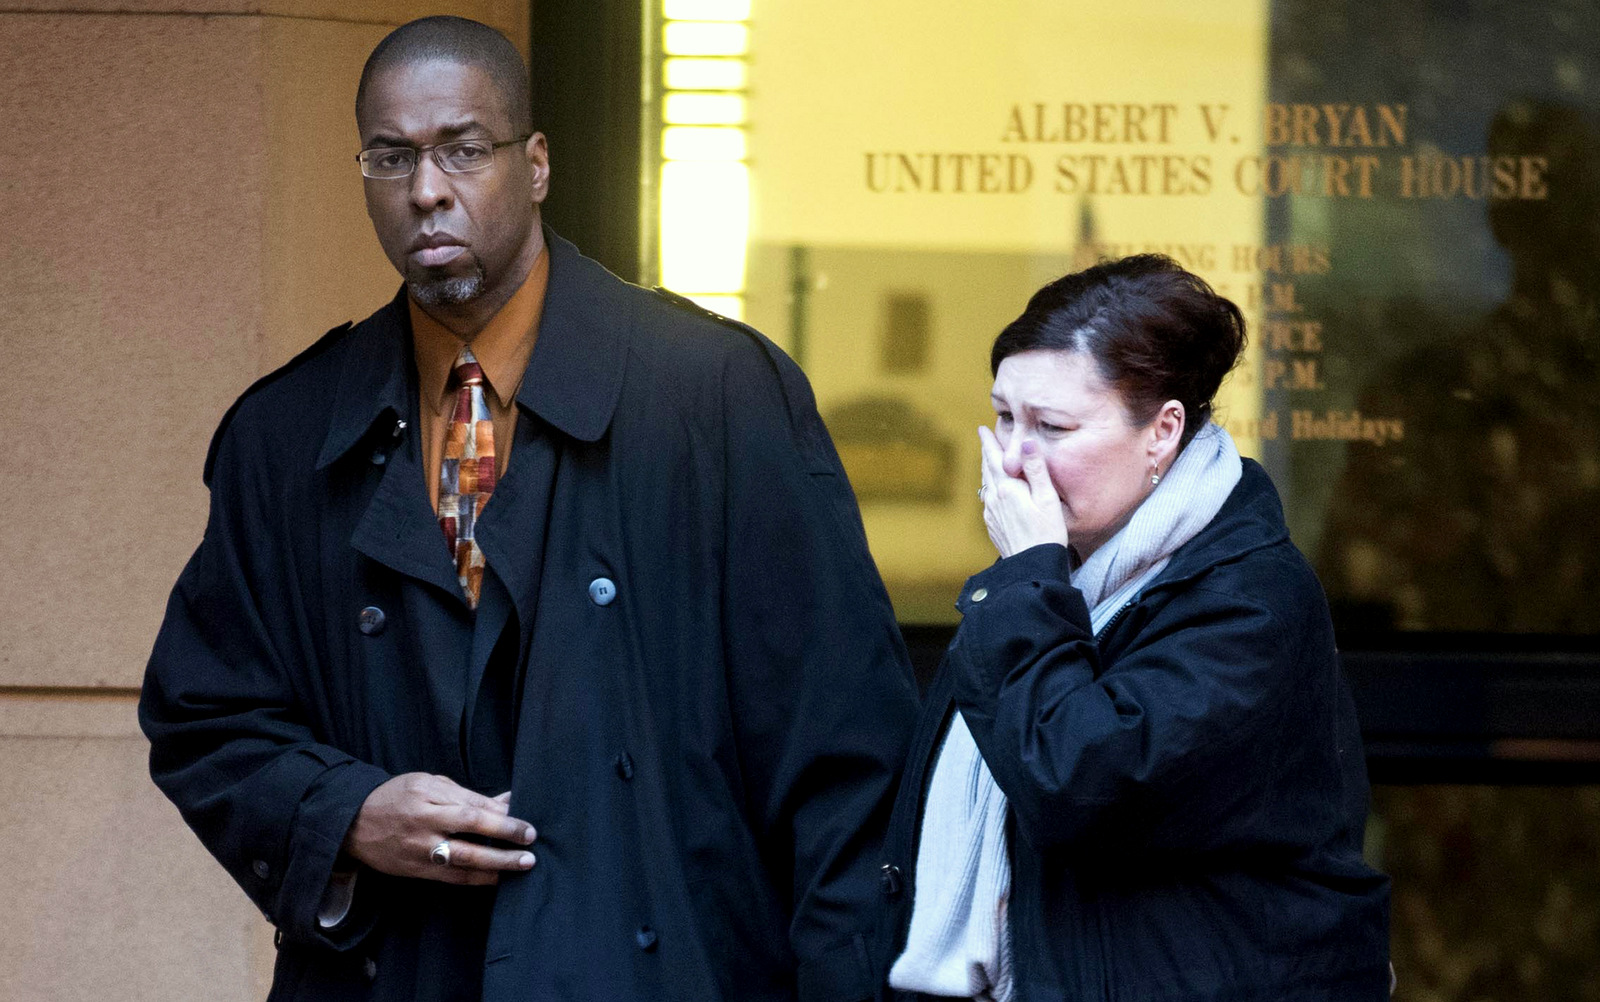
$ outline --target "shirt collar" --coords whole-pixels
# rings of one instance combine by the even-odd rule
[[[503,408],[515,397],[529,364],[537,338],[549,268],[549,254],[541,251],[523,284],[469,344],[484,374],[485,380]],[[468,344],[425,312],[415,301],[407,298],[422,403],[443,414],[447,401],[447,387],[453,365],[462,347]]]

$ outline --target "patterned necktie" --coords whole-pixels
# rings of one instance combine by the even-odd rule
[[[493,426],[484,395],[484,374],[469,348],[463,347],[455,362],[452,381],[456,388],[454,408],[443,451],[438,509],[438,519],[456,564],[458,577],[470,607],[475,609],[479,601],[485,558],[475,538],[476,523],[497,484]]]

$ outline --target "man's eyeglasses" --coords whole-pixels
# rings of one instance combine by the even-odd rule
[[[436,164],[447,173],[465,173],[487,169],[494,162],[494,151],[502,147],[526,142],[529,137],[523,136],[511,140],[496,142],[484,140],[464,140],[417,148],[407,147],[378,148],[363,150],[356,156],[365,177],[377,179],[397,179],[410,176],[415,170],[421,154],[431,152]]]

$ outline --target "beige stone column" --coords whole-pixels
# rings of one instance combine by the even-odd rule
[[[0,572],[0,894],[7,931],[0,935],[0,999],[239,1000],[265,997],[273,952],[269,928],[148,780],[133,703],[170,585],[203,533],[206,498],[199,476],[210,432],[237,393],[333,325],[366,316],[392,294],[398,280],[376,246],[362,205],[352,104],[365,53],[393,26],[423,13],[456,12],[491,23],[525,46],[528,4],[487,0],[438,4],[317,0],[115,0],[40,4],[0,0],[0,191],[7,221],[0,242]]]

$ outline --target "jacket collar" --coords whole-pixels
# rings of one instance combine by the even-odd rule
[[[598,441],[609,427],[621,390],[625,364],[624,333],[631,326],[633,310],[623,283],[547,227],[543,231],[550,256],[548,284],[536,344],[516,397],[517,403],[572,438],[587,442]],[[403,285],[392,301],[350,331],[329,427],[315,466],[320,470],[332,464],[360,442],[381,418],[395,419],[412,411],[416,396],[410,317]]]
[[[622,294],[628,286],[546,227],[544,233],[550,259],[547,292],[534,352],[516,397],[518,403],[570,437],[590,443],[599,440],[609,427],[621,391],[626,358],[625,333],[633,324],[633,300]]]
[[[1214,519],[1192,539],[1176,551],[1168,565],[1152,584],[1151,588],[1185,581],[1219,564],[1231,561],[1253,551],[1285,541],[1289,538],[1280,500],[1276,490],[1265,470],[1252,459],[1244,458],[1241,478]]]
[[[396,418],[412,412],[416,394],[411,357],[411,331],[404,285],[387,305],[353,328],[347,337],[341,375],[335,390],[329,427],[316,463],[318,471],[330,466],[362,440],[378,420],[386,415]]]

